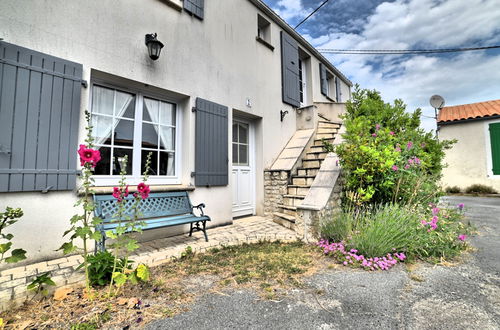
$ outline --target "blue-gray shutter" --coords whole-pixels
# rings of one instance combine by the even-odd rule
[[[321,94],[328,96],[328,90],[327,83],[328,85],[327,75],[327,71],[325,65],[321,63],[319,63],[320,79]]]
[[[82,65],[4,42],[0,42],[0,192],[25,191],[69,190],[76,188],[77,145],[82,77]]]
[[[335,76],[335,80],[336,94],[337,102],[340,103],[341,101],[341,83],[337,76],[336,78]]]
[[[183,3],[184,9],[193,15],[203,20],[204,16],[204,0],[183,0]]]
[[[197,97],[195,109],[196,114],[195,135],[195,186],[223,186],[228,185],[228,136],[229,132],[228,123],[228,107]]]
[[[283,31],[281,31],[281,45],[282,67],[282,101],[295,107],[300,107],[300,89],[299,68],[299,64],[298,43],[289,35]]]

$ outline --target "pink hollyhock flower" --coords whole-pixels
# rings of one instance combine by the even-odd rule
[[[87,148],[85,145],[81,144],[78,150],[78,153],[80,157],[80,165],[83,166],[88,163],[94,168],[101,158],[100,155],[100,151],[91,148]]]
[[[124,193],[124,197],[127,197],[129,194],[129,185],[126,185]]]
[[[114,187],[113,190],[112,196],[118,200],[120,202],[122,199],[122,194],[119,187]]]
[[[144,183],[142,182],[138,184],[137,189],[137,190],[140,194],[142,198],[143,199],[144,199],[148,198],[150,191],[150,187]]]
[[[407,148],[408,150],[412,148],[413,147],[413,143],[411,141],[407,143]]]
[[[390,131],[389,134],[393,136],[396,134],[392,131]]]
[[[467,237],[467,235],[462,234],[458,236],[458,239],[461,241],[465,241]]]
[[[398,171],[399,168],[397,167],[399,166],[393,165],[391,169],[394,171]]]

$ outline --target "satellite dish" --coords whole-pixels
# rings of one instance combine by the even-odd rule
[[[445,103],[445,102],[444,98],[439,95],[432,95],[430,99],[430,104],[433,108],[437,109],[440,109],[444,107]]]

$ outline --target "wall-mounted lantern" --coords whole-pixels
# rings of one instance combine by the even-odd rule
[[[155,33],[151,34],[146,34],[145,37],[145,43],[148,49],[148,52],[149,56],[152,60],[156,60],[159,58],[161,50],[164,46],[163,43],[158,40],[157,39],[157,35],[158,34]]]

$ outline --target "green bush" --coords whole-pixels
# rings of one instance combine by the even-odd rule
[[[448,186],[450,187],[446,187],[445,190],[446,193],[461,193],[461,189],[457,186]]]
[[[409,259],[419,259],[431,261],[435,261],[441,258],[452,258],[467,246],[457,237],[468,232],[467,227],[462,223],[463,215],[458,211],[432,207],[420,208],[411,208],[407,205],[391,204],[386,204],[375,207],[366,207],[361,210],[342,211],[337,217],[324,221],[320,228],[322,238],[331,242],[344,242],[347,250],[354,249],[358,250],[358,254],[367,257],[380,257],[396,251],[405,253]],[[436,216],[435,229],[431,226]]]
[[[484,194],[496,194],[497,192],[494,188],[481,184],[473,184],[465,189],[465,193]]]
[[[385,103],[378,92],[360,88],[356,86],[352,96],[352,100],[347,102],[346,114],[342,117],[347,131],[343,136],[344,142],[336,147],[326,144],[327,149],[336,152],[339,157],[344,173],[345,180],[344,191],[353,193],[355,204],[380,204],[394,202],[412,204],[422,204],[437,200],[440,191],[438,184],[441,173],[444,150],[451,147],[452,141],[439,141],[433,132],[426,132],[420,128],[420,120],[421,112],[419,108],[413,113],[406,112],[406,105],[400,100],[395,100],[393,104]]]
[[[98,252],[94,255],[89,255],[87,259],[88,263],[89,271],[89,275],[90,285],[95,286],[102,286],[106,285],[110,283],[113,270],[114,258],[113,254],[107,251]],[[121,258],[117,260],[117,269],[120,270],[124,268],[125,258]],[[126,269],[131,269],[130,265],[133,261],[128,260]],[[82,268],[83,264],[78,267],[78,268]]]

